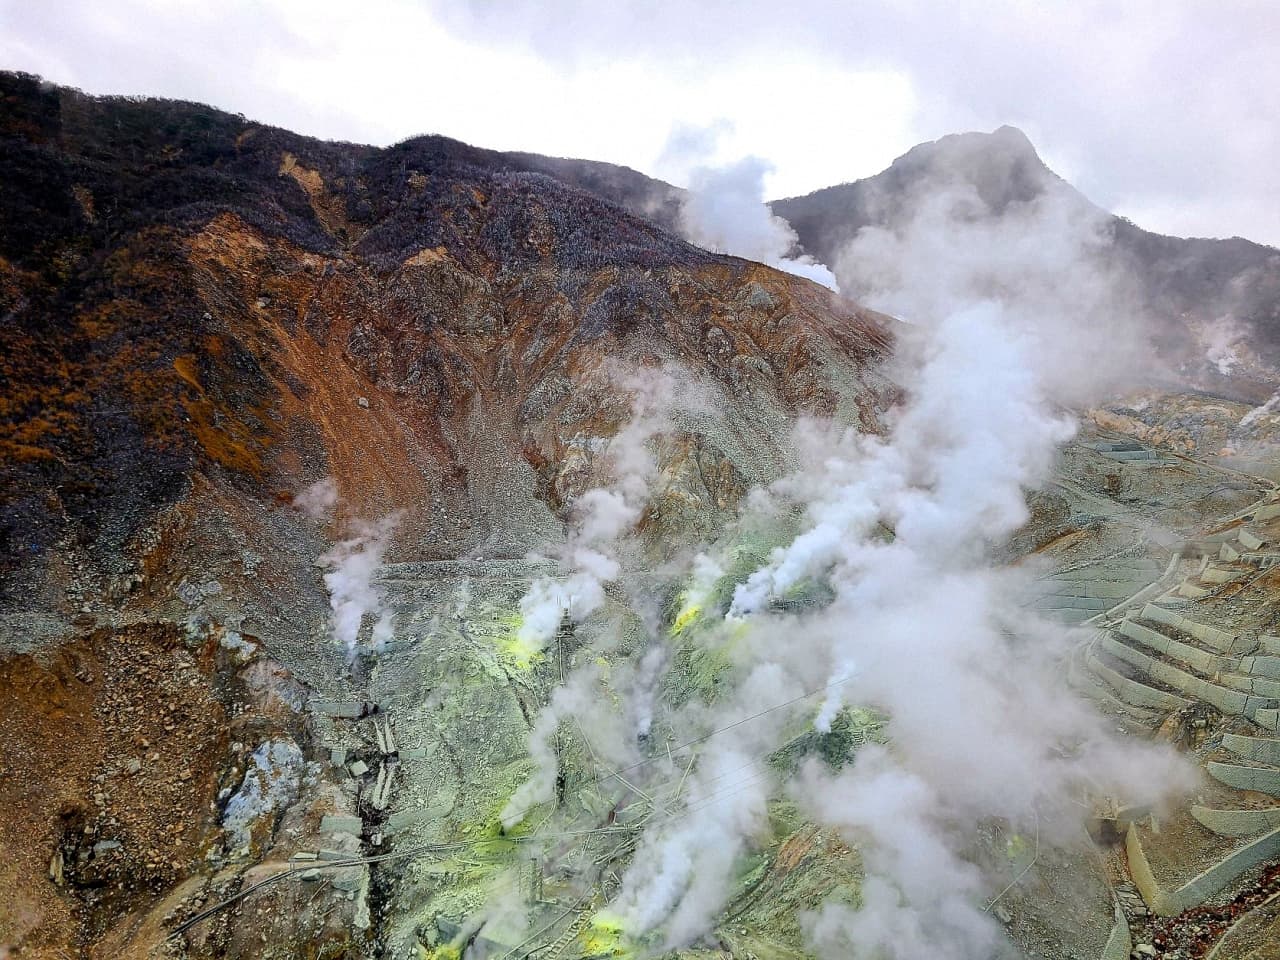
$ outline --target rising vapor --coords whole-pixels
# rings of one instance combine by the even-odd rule
[[[990,884],[964,856],[964,842],[992,817],[1066,845],[1082,837],[1080,808],[1067,798],[1120,794],[1140,783],[1150,802],[1190,784],[1188,769],[1170,752],[1114,737],[1101,717],[1064,687],[1060,665],[1072,639],[1067,632],[1030,614],[1018,604],[1024,575],[995,561],[997,550],[1029,518],[1025,495],[1049,478],[1058,448],[1075,430],[1062,405],[1084,401],[1123,368],[1128,358],[1103,355],[1141,337],[1124,322],[1125,297],[1096,257],[1099,228],[1047,199],[1014,212],[1001,229],[982,219],[974,196],[922,203],[916,216],[895,231],[865,231],[846,252],[844,286],[913,321],[901,334],[907,358],[900,373],[909,395],[882,439],[817,421],[800,425],[794,447],[805,466],[753,502],[805,510],[804,529],[736,588],[726,616],[751,636],[736,670],[739,681],[708,726],[750,714],[752,705],[784,702],[801,689],[829,691],[811,723],[825,731],[845,703],[887,714],[888,746],[863,748],[851,765],[833,773],[812,762],[784,788],[817,822],[833,826],[861,850],[867,874],[860,908],[834,903],[815,913],[808,928],[818,955],[914,958],[924,953],[959,960],[988,958],[1000,935],[981,903]],[[698,808],[691,793],[689,824],[653,829],[628,870],[620,903],[637,930],[663,928],[667,945],[687,943],[707,929],[728,898],[733,859],[750,845],[772,786],[759,758],[776,745],[783,718],[773,718],[741,745],[745,731],[706,743],[698,773],[712,776],[726,764],[760,768],[758,778],[712,807]],[[829,584],[835,598],[821,609],[795,615],[775,606],[795,587],[814,580]]]
[[[369,646],[372,651],[381,651],[394,636],[392,615],[376,577],[382,566],[392,533],[402,518],[402,513],[394,512],[373,523],[357,518],[348,523],[350,533],[317,559],[317,564],[326,569],[323,579],[330,598],[332,635],[345,651],[348,661],[354,661],[359,651],[359,637],[366,621],[370,620]],[[293,506],[314,519],[328,522],[341,499],[333,478],[323,478],[293,496]]]
[[[688,187],[680,213],[680,228],[686,239],[705,248],[753,260],[817,282],[837,292],[839,288],[833,271],[809,255],[798,252],[798,236],[785,219],[773,214],[765,201],[765,178],[773,169],[771,164],[759,157],[748,156],[723,164],[713,160],[716,144],[725,127],[721,125],[703,129],[678,128],[669,139],[663,158],[667,165],[685,169]]]

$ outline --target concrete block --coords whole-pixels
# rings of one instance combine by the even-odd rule
[[[1178,585],[1177,592],[1179,595],[1192,600],[1202,599],[1208,596],[1211,591],[1207,589],[1200,587],[1189,581],[1185,581]]]
[[[1205,644],[1220,653],[1227,654],[1242,652],[1245,645],[1237,635],[1189,619],[1176,612],[1168,610],[1155,604],[1149,603],[1142,608],[1141,619],[1169,626]]]
[[[1202,582],[1216,584],[1220,584],[1229,582],[1238,578],[1239,574],[1233,570],[1220,567],[1212,566],[1206,568],[1201,575]]]
[[[347,750],[345,746],[335,746],[330,748],[330,762],[334,767],[339,767],[345,764],[347,754]]]
[[[1222,658],[1197,648],[1172,639],[1159,632],[1127,619],[1119,627],[1120,633],[1151,649],[1174,658],[1205,674],[1212,674],[1222,669],[1224,662]]]
[[[1117,686],[1103,679],[1102,672],[1103,667],[1099,664],[1097,668],[1090,666],[1090,657],[1086,654],[1082,656],[1083,662],[1078,669],[1074,663],[1070,669],[1072,687],[1090,699],[1107,704],[1109,712],[1122,713],[1129,716],[1147,715],[1152,712],[1147,708],[1139,708],[1121,699],[1116,692]]]
[[[1122,702],[1136,707],[1166,712],[1171,712],[1190,705],[1190,701],[1165,691],[1154,688],[1125,677],[1104,663],[1091,650],[1086,658],[1089,669],[1113,690]]]
[[[1127,580],[1081,580],[1069,578],[1051,580],[1049,597],[1074,597],[1109,600],[1113,602],[1130,597],[1138,586],[1145,584],[1145,579],[1137,584]]]
[[[1182,908],[1162,887],[1157,880],[1146,856],[1137,827],[1132,824],[1126,834],[1125,845],[1127,858],[1132,879],[1149,910],[1159,916],[1172,916],[1182,912]]]
[[[358,778],[363,776],[368,772],[369,768],[367,764],[360,760],[355,760],[348,768],[352,776]]]
[[[1280,637],[1268,635],[1261,635],[1258,639],[1259,649],[1266,654],[1274,656],[1280,656]]]
[[[1280,854],[1280,829],[1269,832],[1240,848],[1181,887],[1175,894],[1177,901],[1185,905],[1184,910],[1201,903],[1219,892],[1253,867]]]
[[[399,755],[403,758],[416,760],[421,759],[425,759],[427,755],[427,748],[423,747],[412,747],[399,750]]]
[[[377,777],[372,791],[370,795],[370,801],[374,809],[381,811],[385,809],[389,802],[391,793],[393,764],[385,763],[379,766]]]
[[[1264,544],[1265,540],[1252,531],[1242,528],[1238,532],[1237,539],[1245,549],[1253,551],[1259,550]]]
[[[330,814],[323,817],[320,826],[321,832],[330,833],[347,833],[359,837],[363,829],[363,822],[359,816]]]
[[[1280,657],[1269,655],[1256,655],[1242,658],[1240,662],[1240,672],[1257,676],[1266,677],[1271,679],[1280,680]]]
[[[1166,891],[1156,880],[1142,846],[1137,828],[1131,827],[1126,837],[1126,851],[1132,877],[1149,908],[1159,916],[1174,916],[1201,903],[1220,891],[1254,866],[1280,853],[1280,829],[1274,830],[1241,847],[1174,891]]]
[[[369,705],[362,701],[330,701],[316,700],[309,703],[309,707],[313,713],[340,719],[359,719],[368,711]]]
[[[1261,697],[1280,702],[1280,681],[1264,677],[1251,677],[1252,682],[1251,691]]]
[[[1250,710],[1249,697],[1242,692],[1229,689],[1194,677],[1195,682],[1187,687],[1170,684],[1214,706],[1225,714],[1246,716]]]
[[[1255,723],[1264,728],[1271,731],[1280,732],[1280,709],[1264,709],[1257,709],[1251,718]]]
[[[1164,591],[1175,576],[1179,561],[1179,556],[1175,553],[1170,559],[1163,572],[1158,579],[1146,586],[1131,598],[1123,601],[1107,611],[1108,617],[1114,617],[1119,615],[1126,606],[1141,606],[1155,599]]]
[[[1035,605],[1036,609],[1047,610],[1077,610],[1089,612],[1104,612],[1112,603],[1111,599],[1080,596],[1072,596],[1055,594],[1037,598]]]
[[[389,715],[383,718],[381,723],[375,719],[374,724],[375,737],[379,751],[386,756],[397,752],[396,743]]]
[[[1138,450],[1118,450],[1106,451],[1102,454],[1109,459],[1121,462],[1158,460],[1162,457],[1157,451],[1140,449]]]
[[[294,862],[309,861],[313,861],[317,859],[317,855],[315,852],[307,851],[293,853],[289,859]]]
[[[1217,780],[1236,789],[1265,793],[1274,796],[1280,796],[1280,770],[1267,767],[1242,766],[1211,761],[1206,766],[1208,773]]]
[[[1253,518],[1259,522],[1265,522],[1280,517],[1280,504],[1275,503],[1271,503],[1258,508]]]
[[[1249,707],[1249,698],[1245,693],[1219,686],[1164,662],[1142,653],[1110,637],[1102,637],[1098,642],[1102,650],[1130,664],[1146,675],[1191,697],[1211,704],[1224,713],[1243,716]]]
[[[1229,810],[1213,809],[1196,805],[1191,808],[1192,816],[1213,833],[1223,836],[1238,837],[1254,836],[1265,831],[1280,828],[1280,807],[1242,810]]]
[[[1132,942],[1130,930],[1125,916],[1118,903],[1114,907],[1114,919],[1113,926],[1100,956],[1100,960],[1128,960],[1132,949]]]
[[[1259,699],[1280,701],[1280,681],[1257,677],[1253,677],[1232,672],[1215,674],[1215,681],[1231,689],[1255,695]],[[1254,709],[1272,706],[1271,702],[1254,704]]]
[[[1238,560],[1240,556],[1239,552],[1228,543],[1223,543],[1220,548],[1218,556],[1221,561],[1226,562],[1234,562]]]
[[[1280,707],[1280,700],[1270,697],[1256,695],[1248,697],[1248,702],[1246,707],[1245,716],[1253,719],[1258,711],[1263,710],[1275,710]]]

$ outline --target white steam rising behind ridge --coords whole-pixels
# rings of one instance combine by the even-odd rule
[[[681,227],[687,239],[706,248],[757,261],[814,281],[836,291],[840,288],[832,271],[808,254],[791,256],[799,237],[786,221],[771,212],[764,199],[764,179],[771,167],[758,157],[747,157],[721,167],[701,166],[695,169],[690,180],[687,197],[681,211]]]
[[[761,157],[747,156],[726,163],[713,160],[719,138],[726,131],[723,124],[701,129],[677,128],[669,138],[662,162],[683,174],[688,188],[680,213],[680,230],[687,240],[707,249],[749,259],[811,280],[839,292],[835,274],[809,254],[798,254],[798,236],[785,219],[774,214],[765,201],[765,179],[773,167]]]

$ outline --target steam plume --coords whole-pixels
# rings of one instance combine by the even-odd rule
[[[638,522],[649,495],[649,486],[656,473],[656,464],[645,444],[668,425],[670,399],[676,392],[676,379],[664,371],[613,372],[615,381],[631,398],[631,417],[609,443],[608,464],[612,476],[609,484],[586,490],[573,504],[569,533],[559,558],[564,575],[537,578],[520,602],[522,620],[516,638],[521,649],[533,653],[542,650],[555,634],[565,614],[579,623],[605,604],[605,586],[617,578],[622,569],[617,554],[619,544]]]
[[[748,156],[726,164],[712,164],[711,155],[723,126],[702,131],[677,130],[672,136],[664,153],[665,163],[689,166],[688,190],[680,215],[681,230],[688,240],[706,248],[757,261],[811,280],[838,291],[837,279],[830,269],[807,254],[797,254],[798,235],[785,220],[773,214],[765,202],[765,179],[773,167],[760,157]]]
[[[353,536],[340,542],[320,557],[319,562],[329,568],[323,579],[330,594],[333,636],[346,650],[349,660],[356,656],[359,635],[366,618],[373,619],[370,640],[372,650],[380,651],[394,635],[391,611],[385,607],[385,597],[374,579],[382,565],[392,532],[400,518],[400,514],[392,514],[374,523],[355,521]]]
[[[671,401],[682,389],[674,374],[652,369],[625,370],[613,366],[609,376],[631,399],[631,416],[610,441],[607,462],[609,483],[585,491],[573,504],[570,529],[559,559],[567,574],[561,579],[547,575],[534,581],[520,602],[522,620],[515,639],[525,655],[542,650],[554,635],[565,615],[578,623],[605,605],[605,587],[622,573],[622,553],[649,499],[651,485],[657,475],[657,464],[647,445],[652,438],[670,427]],[[530,736],[530,756],[535,762],[535,772],[510,799],[501,817],[509,828],[524,817],[532,805],[550,799],[559,765],[552,742],[564,720],[589,718],[593,747],[606,762],[621,763],[634,757],[635,737],[621,726],[618,714],[600,705],[601,676],[594,664],[573,672],[539,716]],[[649,694],[660,661],[646,656],[633,670],[623,666],[621,681],[631,693],[638,714],[649,714]],[[696,404],[698,391],[683,391]],[[638,724],[647,729],[648,719],[640,719]]]
[[[373,619],[370,637],[372,650],[381,650],[393,636],[392,614],[385,606],[385,599],[376,579],[393,531],[402,515],[397,511],[373,523],[357,519],[351,522],[352,534],[317,558],[317,564],[328,569],[323,579],[330,595],[332,635],[345,649],[349,660],[354,660],[361,630],[367,618]],[[335,480],[326,477],[312,484],[294,496],[293,506],[317,520],[329,520],[340,501]]]
[[[889,748],[866,748],[838,774],[810,766],[788,787],[818,821],[838,827],[863,853],[867,876],[860,910],[833,903],[812,919],[811,936],[821,956],[987,958],[999,936],[980,903],[989,883],[961,852],[984,820],[1001,817],[1020,831],[1042,830],[1047,842],[1072,843],[1080,836],[1080,810],[1069,798],[1127,791],[1128,799],[1150,800],[1189,784],[1187,769],[1168,752],[1114,737],[1100,717],[1063,686],[1061,664],[1073,638],[1020,608],[1021,575],[993,560],[995,549],[1029,518],[1024,495],[1050,476],[1057,448],[1074,430],[1060,404],[1085,401],[1109,383],[1128,360],[1105,355],[1139,339],[1124,323],[1124,296],[1097,258],[1099,226],[1050,198],[1013,210],[997,225],[970,193],[922,200],[916,217],[895,230],[863,231],[843,259],[847,287],[914,321],[903,334],[908,397],[883,439],[816,423],[801,425],[795,446],[806,467],[755,501],[805,507],[806,528],[736,589],[728,615],[750,629],[739,672],[745,686],[773,670],[773,697],[731,698],[732,704],[780,702],[785,689],[826,687],[829,695],[812,722],[826,730],[844,702],[874,707],[888,716]],[[639,929],[665,925],[668,942],[682,943],[706,929],[724,902],[729,866],[681,831],[658,828],[628,871],[622,900]],[[772,603],[808,580],[829,583],[835,598],[823,608],[796,615],[778,612]],[[700,826],[732,853],[749,841],[751,820],[730,815]],[[700,763],[719,764],[718,752],[736,747],[709,742]],[[759,802],[754,786],[743,802]]]

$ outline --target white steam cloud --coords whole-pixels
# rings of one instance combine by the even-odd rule
[[[807,254],[791,256],[798,242],[797,234],[784,219],[772,213],[764,201],[764,179],[771,168],[767,162],[757,157],[747,157],[722,167],[701,166],[693,172],[688,188],[689,192],[681,211],[681,228],[688,240],[706,248],[757,261],[814,281],[835,291],[839,289],[836,278],[830,269]]]
[[[765,201],[765,179],[772,169],[771,163],[751,155],[725,164],[713,163],[711,157],[722,128],[711,128],[707,130],[677,130],[670,139],[664,154],[664,163],[688,167],[687,192],[681,211],[680,228],[686,239],[707,249],[753,260],[814,281],[838,292],[837,279],[829,268],[809,255],[797,253],[798,237],[786,220],[773,214]]]
[[[609,484],[587,490],[574,501],[567,541],[558,553],[563,574],[536,579],[520,602],[521,621],[516,640],[523,650],[537,653],[553,638],[565,614],[579,623],[605,604],[605,586],[616,579],[621,571],[617,548],[640,521],[657,465],[645,444],[668,426],[671,399],[676,391],[676,379],[664,371],[644,370],[631,373],[613,372],[617,386],[632,397],[631,417],[612,439],[608,447]]]
[[[374,523],[354,522],[354,535],[338,544],[319,558],[319,562],[330,568],[323,578],[330,595],[333,636],[346,650],[349,659],[355,659],[361,630],[367,618],[372,620],[369,645],[373,651],[381,651],[394,636],[391,610],[386,608],[383,592],[376,582],[376,576],[383,563],[392,532],[400,519],[399,514],[392,514]]]
[[[890,746],[862,748],[852,764],[832,774],[811,763],[788,789],[813,818],[840,830],[862,853],[866,876],[860,908],[829,904],[812,917],[810,935],[818,955],[981,960],[1001,935],[983,908],[992,884],[962,852],[990,818],[1063,845],[1080,839],[1082,795],[1152,801],[1190,784],[1190,773],[1171,751],[1115,737],[1100,715],[1065,688],[1061,666],[1073,637],[1021,608],[1022,574],[995,562],[996,551],[1029,517],[1024,495],[1050,477],[1057,449],[1074,431],[1058,404],[1084,402],[1133,361],[1126,348],[1140,338],[1125,322],[1124,297],[1097,258],[1100,225],[1051,197],[1011,210],[996,224],[970,192],[935,195],[897,230],[865,230],[842,258],[844,287],[914,321],[901,335],[908,398],[883,439],[812,422],[799,429],[795,446],[805,466],[754,502],[804,507],[806,528],[736,589],[729,614],[746,631],[735,674],[744,678],[714,723],[729,722],[805,690],[828,690],[814,723],[824,731],[845,702],[885,713]],[[727,900],[732,862],[750,841],[768,793],[768,775],[759,776],[709,808],[687,799],[687,823],[656,827],[626,873],[620,905],[638,930],[664,927],[667,944],[686,943],[708,928]],[[786,713],[764,719],[746,750],[741,743],[752,723],[709,741],[699,760],[698,776],[715,776],[728,764],[752,768],[776,744]],[[807,613],[784,613],[774,604],[799,586],[820,581],[830,586],[835,599]]]
[[[947,842],[946,824],[936,818],[941,801],[928,781],[904,770],[879,746],[869,746],[859,758],[857,772],[833,780],[811,765],[794,790],[804,798],[820,797],[824,791],[840,790],[840,802],[818,811],[821,818],[859,845],[866,873],[861,892],[861,909],[830,902],[808,920],[808,938],[828,956],[911,957],[936,956],[988,957],[997,953],[998,929],[990,919],[972,907],[985,894],[985,881],[978,869],[958,856]]]
[[[765,758],[776,746],[789,714],[779,711],[716,734],[713,749],[702,752],[686,782],[682,776],[683,793],[668,800],[673,810],[654,824],[646,833],[624,877],[624,888],[614,906],[632,930],[647,931],[662,926],[665,947],[683,947],[708,930],[711,920],[723,908],[731,895],[733,870],[754,839],[767,833],[767,805],[777,786]],[[674,721],[682,730],[706,736],[720,730],[726,717],[739,718],[756,714],[762,706],[794,699],[804,692],[796,678],[778,663],[758,663],[716,709],[686,708]]]
[[[345,650],[349,660],[354,660],[358,651],[359,637],[367,619],[372,621],[369,637],[371,650],[381,651],[394,636],[392,612],[387,608],[384,595],[376,580],[393,532],[403,515],[399,511],[373,522],[356,519],[350,522],[351,534],[316,559],[317,564],[328,569],[323,578],[330,597],[332,635]],[[295,495],[292,505],[314,519],[328,520],[341,499],[333,478],[323,478]]]
[[[566,616],[579,623],[605,605],[605,588],[623,572],[623,555],[649,500],[652,485],[658,475],[657,464],[648,446],[652,439],[670,428],[672,399],[682,393],[686,403],[700,404],[698,391],[686,389],[672,373],[655,369],[623,370],[615,365],[608,372],[611,381],[631,399],[630,417],[609,442],[607,457],[608,483],[587,490],[573,502],[567,541],[558,552],[564,575],[536,578],[519,603],[522,618],[516,637],[518,648],[526,655],[545,649]],[[571,720],[593,753],[609,764],[622,764],[635,758],[636,728],[647,731],[651,715],[651,691],[662,660],[653,650],[632,670],[624,667],[613,682],[630,689],[634,717],[629,724],[602,699],[604,679],[595,663],[572,672],[540,714],[530,735],[530,755],[536,764],[533,774],[510,798],[501,816],[508,829],[523,818],[532,806],[550,799],[559,770],[554,741],[563,722]]]
[[[326,476],[293,495],[292,506],[314,519],[324,521],[329,519],[340,498],[335,479]]]

